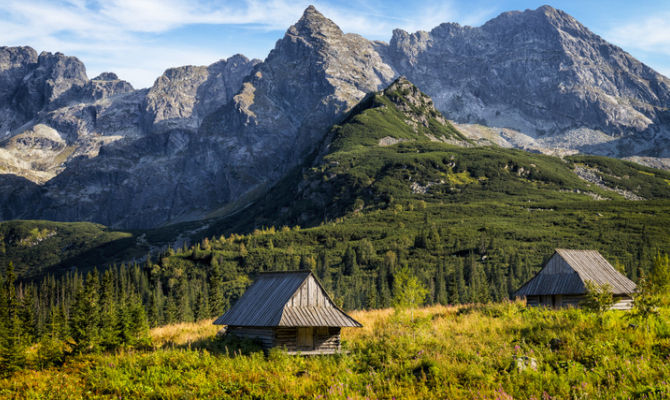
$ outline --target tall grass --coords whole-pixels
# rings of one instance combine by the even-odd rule
[[[74,358],[60,368],[21,372],[0,382],[0,398],[141,398],[170,399],[193,398],[232,398],[425,399],[575,399],[630,398],[662,399],[670,397],[670,311],[664,308],[660,318],[649,321],[649,329],[631,325],[627,313],[610,311],[601,320],[596,315],[573,309],[557,311],[525,308],[522,302],[454,307],[434,306],[416,310],[413,325],[408,316],[390,309],[353,312],[353,317],[365,324],[362,329],[344,329],[342,339],[347,353],[334,356],[300,357],[287,355],[279,350],[241,354],[206,345],[217,341],[211,321],[156,328],[152,332],[156,349],[152,351],[131,351]],[[533,359],[535,364],[519,362]]]

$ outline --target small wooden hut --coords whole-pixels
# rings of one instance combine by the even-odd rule
[[[327,354],[340,352],[340,332],[342,327],[361,327],[362,325],[346,314],[335,305],[311,271],[292,271],[262,273],[231,308],[223,315],[213,322],[217,325],[227,325],[226,334],[258,340],[266,350],[273,347],[285,348],[289,353],[314,354]]]
[[[598,251],[590,250],[578,250],[556,249],[554,254],[538,273],[515,293],[515,297],[525,297],[529,306],[542,306],[558,308],[572,306],[577,308],[584,299],[587,292],[585,282],[591,281],[599,285],[607,284],[611,286],[615,301],[611,309],[630,309],[633,303],[632,294],[636,289],[636,284],[615,269]]]

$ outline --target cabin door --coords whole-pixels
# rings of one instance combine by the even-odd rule
[[[314,348],[313,327],[305,327],[303,328],[301,327],[297,329],[297,346],[299,350],[313,350]]]

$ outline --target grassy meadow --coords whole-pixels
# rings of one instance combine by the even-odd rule
[[[235,347],[216,336],[217,328],[209,320],[158,327],[152,330],[153,348],[76,356],[57,368],[25,370],[0,381],[0,397],[25,399],[141,398],[162,399],[217,398],[268,399],[291,398],[320,399],[612,399],[622,398],[663,399],[670,397],[670,309],[664,308],[659,316],[643,322],[631,320],[628,313],[611,311],[602,316],[575,309],[560,310],[528,309],[520,301],[486,305],[432,306],[414,311],[413,323],[408,312],[398,313],[391,309],[352,312],[352,316],[364,324],[364,328],[343,330],[343,347],[347,352],[341,355],[308,357],[289,356],[278,349],[264,355],[248,342]]]

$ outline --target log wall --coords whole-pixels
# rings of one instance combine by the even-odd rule
[[[247,339],[257,340],[261,342],[263,348],[269,348],[274,347],[275,343],[275,337],[274,333],[273,328],[263,328],[241,327],[229,326],[227,332],[229,334],[236,336],[240,338]]]
[[[307,351],[314,351],[335,352],[340,350],[340,334],[341,328],[337,327],[316,327],[312,329],[313,339],[313,347],[310,348],[298,345],[298,328],[292,327],[280,327],[275,329],[275,346],[286,349],[288,352]]]

